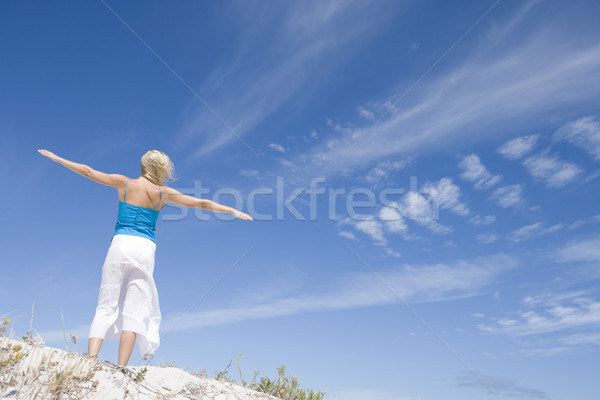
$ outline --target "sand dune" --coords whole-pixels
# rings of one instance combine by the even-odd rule
[[[249,389],[232,383],[196,376],[177,368],[149,366],[141,378],[144,366],[128,366],[123,370],[112,364],[83,357],[77,353],[69,353],[63,350],[46,346],[42,342],[31,339],[25,341],[12,339],[7,337],[0,337],[0,399],[79,399],[83,400],[168,399],[181,400],[185,399],[238,400],[246,399],[267,400],[278,400],[276,397]]]

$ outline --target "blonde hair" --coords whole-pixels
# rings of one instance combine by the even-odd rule
[[[156,150],[149,150],[141,157],[141,175],[159,186],[165,184],[168,178],[171,180],[175,180],[175,175],[174,166],[169,157],[163,152]]]

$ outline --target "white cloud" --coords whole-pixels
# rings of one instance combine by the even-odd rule
[[[259,6],[243,3],[231,11],[233,37],[240,40],[229,44],[236,49],[232,56],[216,60],[213,72],[206,75],[196,91],[200,94],[210,94],[209,104],[197,105],[197,99],[191,100],[181,129],[175,139],[175,146],[186,149],[191,148],[193,157],[209,155],[224,146],[234,144],[241,145],[236,136],[242,138],[262,121],[299,93],[317,88],[322,85],[348,56],[357,52],[392,21],[397,10],[372,3],[332,2],[315,1],[299,4],[293,2]],[[361,24],[348,24],[347,21],[360,20]],[[264,46],[265,37],[269,37],[269,46]]]
[[[512,206],[518,206],[523,204],[522,192],[524,186],[521,184],[515,184],[504,186],[499,188],[494,191],[491,197],[492,199],[496,200],[501,207],[506,208]]]
[[[563,340],[566,344],[573,345],[580,345],[591,344],[600,346],[600,333],[582,333],[578,334],[575,334],[567,336]]]
[[[563,262],[581,261],[588,262],[595,262],[600,261],[600,238],[595,237],[586,239],[573,241],[557,250],[556,255],[556,260]]]
[[[492,175],[481,162],[478,156],[474,154],[472,154],[465,157],[459,164],[459,166],[463,171],[460,176],[467,181],[474,182],[475,189],[487,189],[493,186],[501,180],[501,175]]]
[[[568,228],[573,229],[586,224],[593,223],[600,223],[600,214],[594,216],[583,219],[580,219],[573,222]]]
[[[394,161],[389,160],[378,163],[376,166],[366,173],[364,177],[359,177],[359,179],[368,183],[372,185],[377,185],[388,180],[394,171],[398,171],[403,169],[413,161],[414,156],[408,156],[401,159]]]
[[[566,301],[570,301],[575,298],[585,296],[587,292],[583,291],[573,291],[569,292],[562,292],[544,293],[536,295],[527,296],[521,300],[526,306],[530,307],[534,306],[538,306],[550,303],[555,304]]]
[[[334,131],[344,135],[352,135],[353,129],[351,126],[344,126],[337,122],[334,122],[330,119],[326,119],[326,124],[331,127]]]
[[[464,216],[470,213],[468,206],[460,200],[461,193],[458,186],[454,184],[450,178],[443,178],[436,183],[431,183],[429,182],[424,185],[420,193],[426,193],[431,195],[435,205],[436,201],[441,209],[448,209],[458,215]]]
[[[590,153],[596,160],[600,160],[600,122],[594,117],[588,116],[566,124],[556,131],[553,137],[556,140],[566,140],[576,145]]]
[[[533,177],[545,181],[547,186],[552,187],[559,188],[569,183],[578,177],[583,171],[576,165],[572,163],[560,160],[557,156],[553,155],[538,154],[538,155],[531,156],[524,160],[523,163]]]
[[[388,231],[394,233],[405,233],[408,231],[408,227],[403,217],[399,212],[398,208],[385,206],[380,209],[379,213],[379,217],[384,223]]]
[[[361,231],[369,236],[376,242],[382,245],[388,244],[385,238],[382,225],[380,221],[374,219],[372,220],[361,220],[355,222],[354,226],[357,230]]]
[[[498,240],[498,236],[497,234],[492,232],[493,233],[480,234],[476,234],[476,238],[480,243],[489,244],[490,244]]]
[[[407,237],[406,233],[407,227],[403,219],[399,214],[397,210],[391,207],[385,207],[379,210],[379,220],[372,216],[362,215],[363,220],[359,220],[347,217],[338,222],[339,226],[349,225],[353,226],[356,230],[367,235],[378,246],[382,246],[385,255],[396,257],[400,257],[401,254],[387,246],[388,242],[385,236],[385,231],[392,233],[400,233]],[[351,232],[343,230],[337,234],[349,239],[358,240],[355,235]]]
[[[279,157],[275,158],[278,161],[283,165],[290,168],[294,166],[294,163],[292,161],[282,158],[277,158]]]
[[[587,346],[600,346],[600,335],[598,331],[600,324],[600,302],[591,297],[584,291],[574,291],[572,292],[549,292],[534,296],[528,296],[522,300],[526,310],[520,310],[514,313],[509,317],[494,318],[492,323],[478,325],[482,330],[492,333],[503,333],[519,337],[519,342],[521,346],[520,352],[527,356],[549,357],[570,352],[575,349]],[[530,342],[523,339],[525,337],[532,337]]]
[[[547,347],[543,348],[525,349],[521,349],[520,352],[524,355],[532,357],[550,357],[568,352],[568,351],[572,350],[572,347],[559,346],[557,347]]]
[[[469,222],[475,225],[487,225],[491,224],[495,222],[496,218],[494,215],[490,215],[482,216],[478,214],[473,217],[469,219]]]
[[[400,256],[401,258],[401,254],[388,247],[386,247],[385,250],[387,255],[388,255],[399,258]]]
[[[368,235],[379,245],[387,245],[386,232],[400,234],[406,239],[415,238],[408,233],[408,223],[412,222],[425,227],[432,232],[438,234],[446,234],[452,232],[452,227],[443,225],[438,222],[440,218],[439,211],[446,209],[458,215],[464,216],[469,213],[468,206],[460,200],[460,188],[452,183],[450,178],[443,178],[437,182],[427,182],[419,192],[410,191],[402,197],[399,201],[391,202],[387,205],[380,208],[374,216],[361,216],[364,220],[354,219],[349,217],[342,220],[338,224],[351,225],[356,229]]]
[[[426,198],[421,194],[411,191],[404,196],[401,203],[392,204],[402,210],[402,214],[404,218],[423,226],[424,226],[434,233],[443,234],[452,232],[452,227],[443,225],[438,222],[439,217],[435,212],[435,207],[432,205],[431,198]]]
[[[365,234],[371,238],[376,244],[384,246],[387,244],[387,240],[385,237],[382,222],[377,219],[373,216],[365,215],[360,216],[361,219],[356,219],[349,217],[344,218],[337,223],[339,226],[349,225],[353,226],[356,230]]]
[[[537,298],[529,297],[523,300],[528,309],[519,311],[509,317],[494,318],[494,322],[490,324],[481,324],[480,328],[489,332],[506,333],[518,336],[534,335],[569,330],[576,328],[600,327],[600,302],[590,297],[586,297],[578,292],[557,295],[544,295]]]
[[[512,397],[515,396],[531,398],[546,398],[548,397],[546,393],[522,384],[515,379],[503,377],[496,377],[480,374],[474,375],[471,371],[467,371],[458,376],[457,379],[459,386],[477,388],[484,392],[489,393],[490,389],[496,394],[501,394]]]
[[[411,303],[419,303],[437,301],[445,301],[473,296],[479,293],[481,289],[492,283],[499,274],[518,265],[518,261],[512,256],[501,253],[473,259],[431,264],[405,264],[382,271],[377,271],[377,275],[390,287],[385,286],[377,276],[365,268],[365,272],[351,274],[342,278],[333,289],[322,293],[311,293],[298,296],[278,299],[270,302],[227,308],[191,312],[176,325],[175,331],[194,329],[201,327],[229,324],[249,320],[282,316],[311,311],[330,311],[400,303],[398,296],[404,301]],[[185,313],[166,314],[160,329],[169,330]],[[361,266],[361,262],[357,258],[356,263]]]
[[[600,44],[596,41],[577,41],[572,37],[559,35],[552,24],[548,22],[523,35],[521,24],[516,24],[493,40],[482,41],[462,63],[421,82],[406,98],[402,98],[402,107],[397,106],[378,123],[355,127],[343,135],[333,133],[320,144],[298,158],[311,168],[304,173],[312,176],[315,170],[333,174],[359,167],[388,156],[452,146],[464,139],[471,140],[477,136],[484,140],[492,133],[482,134],[482,130],[499,130],[497,122],[514,120],[541,112],[561,111],[565,104],[574,105],[598,99],[598,90],[588,82],[600,79]],[[403,81],[397,83],[396,95],[388,99],[393,104],[401,97],[407,82]],[[508,35],[514,38],[521,35],[511,46],[503,46]],[[538,22],[524,18],[522,24]]]
[[[509,159],[518,159],[528,153],[534,148],[537,141],[540,135],[532,135],[520,137],[509,141],[499,148],[498,151],[500,154]]]
[[[539,222],[524,226],[512,232],[508,235],[509,239],[514,242],[520,242],[529,239],[533,237],[539,236],[557,231],[563,228],[565,226],[562,224],[556,224],[549,227],[545,227],[543,222]]]
[[[274,143],[271,143],[267,146],[270,148],[276,151],[284,153],[285,152],[286,152],[285,148],[282,145]]]
[[[352,232],[348,231],[341,231],[337,234],[348,239],[354,240],[358,240]]]
[[[374,120],[375,118],[375,116],[373,112],[364,108],[363,106],[359,106],[357,109],[358,112],[360,116],[369,120]]]

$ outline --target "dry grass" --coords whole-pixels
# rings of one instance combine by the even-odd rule
[[[62,351],[55,350],[48,355],[43,353],[43,345],[14,340],[13,338],[0,337],[0,393],[4,396],[20,399],[35,400],[84,399],[89,398],[89,395],[99,382],[92,379],[101,366],[90,359],[84,358],[77,354],[70,353],[65,357]]]
[[[107,361],[103,365],[96,361],[96,357],[85,357],[73,351],[68,351],[65,331],[65,345],[67,351],[45,347],[43,339],[38,335],[34,337],[31,330],[21,339],[14,339],[12,329],[8,337],[4,336],[10,323],[10,318],[4,318],[0,330],[0,398],[20,400],[82,400],[94,398],[102,385],[98,378],[107,377],[118,387],[126,386],[123,397],[139,397],[144,391],[145,398],[167,399],[182,396],[189,399],[211,399],[223,396],[234,399],[265,399],[265,394],[272,399],[278,398],[284,400],[321,400],[325,393],[300,388],[300,383],[294,375],[290,377],[285,376],[285,365],[278,369],[279,376],[273,380],[267,377],[262,377],[257,381],[258,371],[254,372],[254,377],[250,383],[243,379],[239,365],[240,353],[236,361],[240,379],[240,385],[227,374],[232,362],[227,365],[224,370],[216,372],[214,379],[207,379],[206,370],[195,373],[188,366],[182,370],[200,379],[189,383],[175,392],[160,392],[144,383],[148,369],[144,367],[135,372],[121,368]],[[156,367],[175,368],[175,361],[159,363]],[[70,334],[71,342],[76,345],[78,339]],[[111,370],[118,370],[124,374],[110,374]],[[96,377],[96,373],[108,369]],[[120,381],[119,376],[126,379]]]

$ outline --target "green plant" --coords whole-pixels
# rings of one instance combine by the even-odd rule
[[[258,376],[259,372],[260,371],[256,371],[255,370],[253,379],[250,383],[250,385],[249,386],[245,380],[244,380],[242,376],[242,372],[238,362],[239,362],[239,360],[242,355],[242,353],[240,353],[239,352],[238,357],[236,360],[236,365],[238,369],[240,376],[241,384],[245,387],[250,387],[254,385],[255,385],[256,377]]]
[[[91,360],[82,358],[76,354],[69,353],[62,363],[55,359],[56,352],[37,357],[31,358],[31,347],[36,347],[45,344],[40,336],[34,337],[32,333],[33,309],[32,312],[32,321],[28,332],[21,342],[12,339],[12,331],[10,339],[2,336],[11,320],[7,317],[3,317],[0,329],[0,378],[0,393],[17,392],[17,398],[36,400],[69,398],[78,399],[86,398],[98,385],[98,381],[90,382],[95,375],[102,367]],[[76,343],[76,338],[71,335],[72,342]]]
[[[197,373],[193,371],[190,367],[186,365],[183,369],[185,371],[191,374],[192,375],[199,376],[197,377],[203,378],[207,377],[207,373],[206,370],[201,370],[198,372]]]
[[[147,372],[147,368],[145,367],[144,366],[137,374],[135,379],[138,383],[139,382],[143,381]]]
[[[230,366],[232,362],[232,360],[230,360],[230,361],[223,371],[219,371],[217,372],[214,379],[221,381],[226,381],[231,383],[235,382],[233,379],[227,376],[227,371]]]
[[[3,336],[3,334],[6,330],[6,328],[10,323],[10,318],[8,317],[4,317],[2,321],[2,326],[0,329],[0,336]]]
[[[162,368],[169,367],[175,367],[175,360],[174,360],[171,362],[163,361],[158,364],[157,365],[157,366]]]
[[[267,377],[261,377],[260,382],[252,387],[252,389],[269,394],[284,400],[322,400],[326,393],[321,391],[315,392],[309,389],[305,390],[300,388],[300,383],[295,375],[288,377],[285,376],[285,365],[283,365],[277,369],[278,373],[278,378],[274,381]]]
[[[236,360],[236,365],[240,374],[241,385],[250,389],[272,395],[282,400],[322,400],[326,393],[326,391],[323,392],[300,388],[300,383],[295,375],[285,377],[285,364],[277,369],[278,373],[277,379],[273,380],[268,377],[261,377],[258,383],[255,381],[260,372],[255,370],[253,380],[248,384],[243,378],[241,369],[239,365],[239,360],[242,355],[240,352]],[[230,378],[227,374],[228,370],[232,363],[231,359],[229,363],[222,371],[216,372],[214,379],[222,381],[226,381],[232,383],[236,383],[234,379]]]

